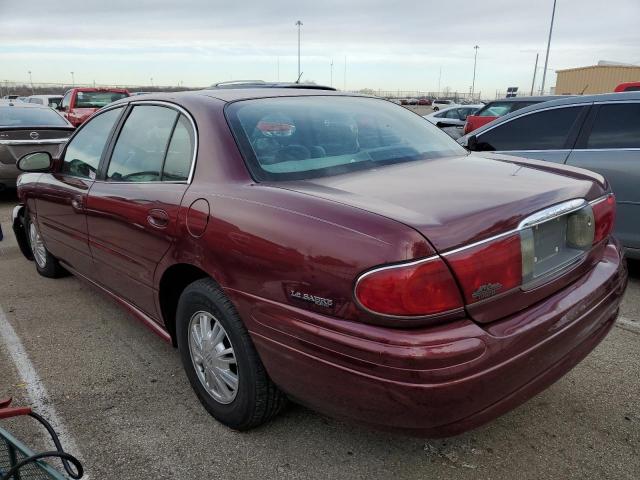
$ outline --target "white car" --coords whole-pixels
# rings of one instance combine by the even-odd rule
[[[433,100],[432,105],[433,110],[435,111],[442,110],[442,109],[456,106],[461,106],[458,104],[454,102],[456,101],[450,100]]]
[[[56,109],[62,100],[62,95],[32,95],[25,99],[25,102],[48,106],[52,108]]]
[[[476,104],[472,105],[457,105],[446,107],[422,117],[439,127],[464,126],[467,116],[473,114],[483,107],[483,104]]]

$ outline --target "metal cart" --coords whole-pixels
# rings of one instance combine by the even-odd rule
[[[57,480],[80,479],[83,475],[83,467],[77,459],[63,450],[57,435],[49,423],[39,415],[27,407],[10,407],[11,399],[0,400],[0,420],[20,416],[28,416],[35,419],[44,426],[50,435],[57,450],[39,453],[35,453],[0,426],[0,480],[47,480],[52,479]],[[44,461],[44,458],[59,457],[67,475],[63,474]]]

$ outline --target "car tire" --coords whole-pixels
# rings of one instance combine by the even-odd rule
[[[433,107],[433,111],[439,111],[439,107]]]
[[[260,359],[247,330],[232,303],[212,279],[201,279],[189,285],[180,296],[176,317],[176,328],[177,340],[182,362],[188,378],[199,399],[207,411],[220,422],[235,430],[243,431],[252,429],[270,420],[286,406],[287,398],[270,379]]]
[[[58,260],[47,250],[38,228],[36,224],[32,222],[30,215],[26,213],[24,219],[24,227],[31,255],[36,266],[37,272],[41,275],[48,278],[58,278],[68,275],[67,271],[61,266]]]

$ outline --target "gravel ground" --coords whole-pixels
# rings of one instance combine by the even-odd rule
[[[13,199],[6,197],[0,200],[0,216],[7,238],[0,245],[0,306],[20,338],[62,422],[78,446],[91,479],[291,478],[398,479],[480,478],[485,479],[638,479],[640,471],[640,328],[622,326],[613,330],[597,349],[560,381],[516,410],[475,431],[446,440],[428,441],[381,433],[328,418],[296,405],[269,424],[249,433],[235,433],[208,416],[195,397],[185,377],[176,351],[152,334],[107,297],[72,277],[52,281],[38,276],[33,265],[21,256],[7,227]],[[6,349],[0,344],[0,396],[12,395],[22,404],[30,404],[24,381],[19,378]],[[633,276],[622,310],[627,323],[640,325],[640,268],[632,264]],[[31,445],[44,446],[43,433],[27,420],[12,420],[1,423]]]

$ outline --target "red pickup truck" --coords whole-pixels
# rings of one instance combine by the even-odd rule
[[[62,114],[73,126],[78,127],[88,119],[93,113],[111,102],[130,96],[129,92],[125,89],[109,88],[74,88],[66,92],[58,108]]]

